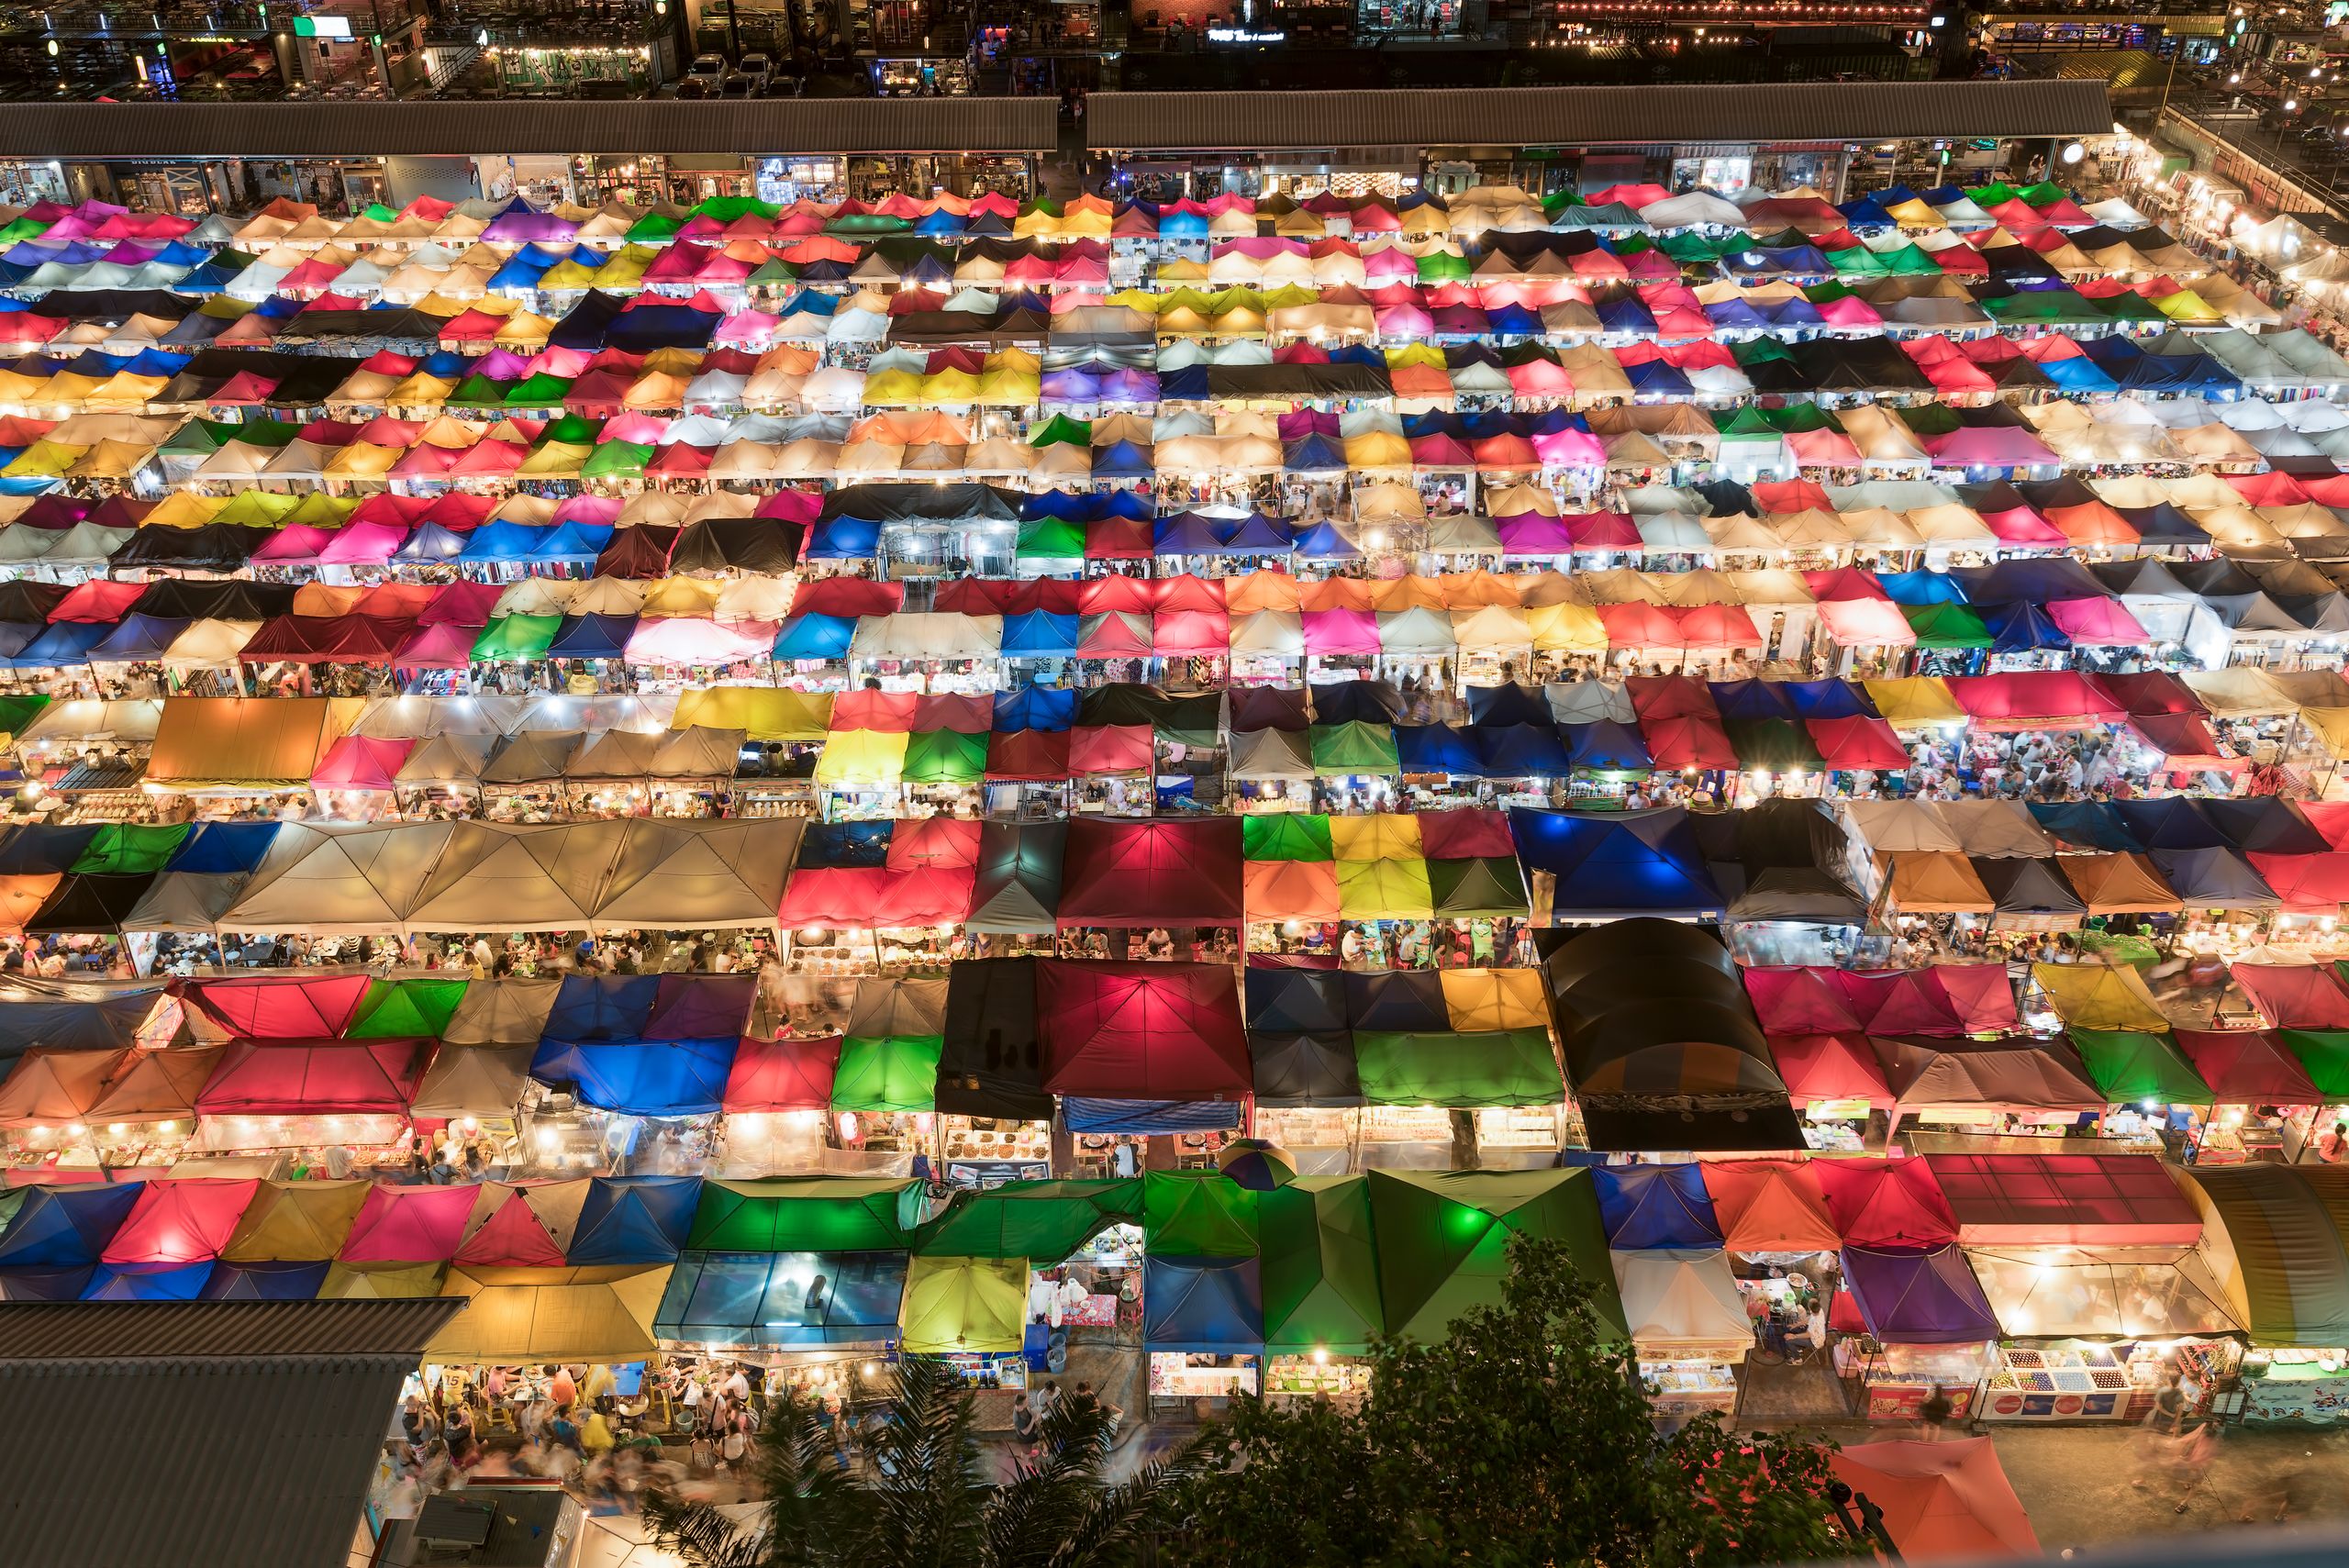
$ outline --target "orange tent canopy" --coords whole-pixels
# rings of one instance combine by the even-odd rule
[[[1987,1437],[1940,1442],[1900,1440],[1856,1445],[1829,1456],[1835,1475],[1882,1509],[1886,1529],[1906,1561],[1920,1562],[2041,1555],[2039,1542]]]

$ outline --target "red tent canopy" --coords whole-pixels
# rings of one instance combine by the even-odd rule
[[[1984,1153],[1928,1155],[1924,1159],[1958,1222],[1960,1241],[1965,1245],[2190,1246],[2200,1238],[2201,1223],[2197,1211],[2170,1178],[2163,1162],[2135,1155]]]
[[[1913,1159],[1834,1159],[1813,1162],[1835,1227],[1847,1243],[1876,1247],[1937,1247],[1957,1240],[1957,1222],[1925,1161]]]
[[[1872,1106],[1889,1109],[1896,1101],[1865,1035],[1848,1032],[1770,1035],[1767,1043],[1791,1100],[1800,1105],[1817,1101],[1864,1101]]]
[[[153,1265],[192,1264],[218,1257],[260,1187],[259,1179],[169,1179],[146,1181],[130,1213],[100,1256],[106,1264]]]
[[[406,1114],[435,1042],[422,1039],[303,1041],[240,1040],[229,1043],[195,1100],[201,1115],[288,1116]]]
[[[1642,728],[1656,720],[1689,717],[1719,719],[1719,710],[1709,684],[1690,675],[1630,676],[1623,682]]]
[[[918,694],[865,688],[841,692],[835,697],[829,726],[830,731],[867,730],[886,733],[911,733]]]
[[[469,1267],[551,1268],[564,1266],[564,1245],[549,1228],[547,1220],[526,1196],[527,1185],[549,1186],[546,1183],[523,1184],[492,1182],[480,1184],[462,1238],[451,1262]]]
[[[2349,1029],[2349,995],[2332,965],[2306,965],[2237,963],[2231,975],[2271,1026],[2280,1029]],[[2281,881],[2262,861],[2295,859],[2299,857],[2252,856],[2254,862],[2279,894],[2285,894]],[[2336,854],[2304,858],[2329,861],[2342,858]]]
[[[1719,719],[1698,717],[1654,719],[1642,715],[1640,728],[1649,745],[1652,762],[1657,769],[1736,769],[1740,765],[1736,752]]]
[[[1080,817],[1070,821],[1066,839],[1060,925],[1124,927],[1236,925],[1242,920],[1242,850],[1240,818],[1111,819]]]
[[[1999,1463],[1991,1438],[1982,1437],[1943,1441],[1897,1440],[1850,1446],[1828,1457],[1835,1475],[1882,1510],[1884,1528],[1906,1562],[2040,1556],[2040,1546],[2024,1510]]]
[[[340,1035],[369,988],[371,977],[363,973],[313,977],[267,977],[183,982],[182,995],[233,1035],[263,1039],[313,1040]]]
[[[989,735],[985,777],[990,782],[1048,782],[1071,778],[1070,735],[1067,731],[1025,730],[1014,732],[996,732]]]
[[[832,927],[866,928],[874,923],[874,913],[887,894],[892,875],[885,867],[801,867],[792,872],[777,922],[785,927]]]
[[[2262,1030],[2177,1030],[2175,1040],[2220,1104],[2298,1106],[2321,1104],[2323,1098],[2297,1058],[2283,1047],[2273,1033]]]
[[[2100,724],[2118,723],[2125,717],[2115,704],[2079,673],[2069,671],[2029,671],[1984,675],[1946,677],[1946,685],[1977,727],[1997,731],[2088,728]]]
[[[1429,861],[1482,858],[1513,858],[1516,852],[1506,812],[1480,806],[1415,813],[1419,823],[1422,852]]]
[[[1764,1032],[1772,1036],[1864,1032],[1865,1025],[1838,979],[1840,972],[1815,966],[1751,967],[1742,971],[1743,981]]]
[[[1846,1032],[1952,1036],[2010,1031],[2017,1024],[2012,985],[2002,964],[1948,964],[1912,970],[1860,973],[1817,967],[1756,968],[1744,971],[1746,986],[1765,1031],[1773,1035]]]
[[[723,1095],[722,1107],[727,1114],[772,1113],[796,1110],[828,1110],[830,1102],[841,1042],[838,1035],[820,1039],[762,1040],[744,1037],[740,1042]]]
[[[454,1257],[463,1238],[478,1192],[472,1185],[413,1186],[372,1185],[338,1256],[342,1262],[446,1262]]]
[[[1149,725],[1090,725],[1076,727],[1063,737],[1070,773],[1082,775],[1147,774],[1154,771],[1154,733]]]
[[[2312,854],[2250,852],[2245,856],[2280,898],[2286,913],[2339,915],[2343,900],[2349,900],[2349,852],[2336,851]]]
[[[1831,1216],[1815,1162],[1776,1160],[1701,1161],[1699,1168],[1728,1251],[1746,1252],[1826,1251],[1841,1248],[1842,1239]]]
[[[1044,1089],[1051,1093],[1134,1099],[1193,1099],[1244,1095],[1252,1086],[1251,1062],[1233,972],[1227,964],[1043,960],[1038,962],[1038,1015],[1045,1057]]]
[[[902,606],[903,584],[859,578],[834,576],[802,581],[795,591],[790,611],[793,616],[813,614],[840,617],[853,617],[894,614]],[[959,579],[944,587],[972,584],[974,580]],[[938,609],[951,610],[962,607],[940,603]],[[1001,613],[990,608],[967,613]],[[947,596],[942,587],[940,598]]]
[[[1904,770],[1911,761],[1888,721],[1876,717],[1855,716],[1840,718],[1806,720],[1806,727],[1828,770]]]

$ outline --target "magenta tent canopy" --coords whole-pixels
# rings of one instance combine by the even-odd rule
[[[377,521],[354,521],[329,535],[317,555],[320,564],[367,565],[384,565],[406,540],[409,530],[404,526]]]
[[[310,525],[292,525],[281,528],[252,553],[254,563],[307,563],[321,560],[320,552],[332,541],[333,532]]]
[[[473,1185],[423,1186],[372,1185],[338,1257],[343,1262],[444,1263],[453,1258],[462,1243],[478,1189]]]
[[[1498,518],[1496,528],[1505,556],[1546,556],[1570,553],[1576,546],[1571,528],[1565,518],[1548,517],[1535,512]],[[1587,548],[1637,548],[1636,536],[1631,546],[1599,545]],[[1602,519],[1611,515],[1595,514]]]
[[[241,1040],[230,1042],[195,1101],[200,1116],[284,1116],[406,1114],[435,1042],[421,1038],[384,1040],[303,1041]]]
[[[260,1187],[259,1179],[168,1179],[145,1182],[131,1212],[101,1254],[100,1262],[111,1265],[185,1265],[216,1259],[233,1235],[236,1226]]]
[[[765,1040],[748,1038],[740,1039],[723,1095],[722,1108],[728,1114],[760,1113],[829,1109],[841,1046],[840,1036],[818,1039]]]
[[[2045,607],[2050,620],[2076,646],[2147,646],[2154,640],[2125,605],[2114,598],[2085,598],[2050,601]]]
[[[334,743],[310,777],[313,787],[390,792],[394,789],[398,770],[417,743],[412,740],[387,740],[346,735]]]
[[[1375,613],[1365,610],[1339,608],[1304,611],[1300,617],[1307,652],[1315,655],[1376,655],[1381,651]]]
[[[414,669],[462,669],[470,666],[473,648],[479,639],[480,628],[449,622],[420,628],[401,648],[390,662],[397,667]]]
[[[1930,440],[1926,444],[1937,465],[2006,469],[2055,465],[2062,460],[2025,429],[2012,427],[1964,427],[1947,435]]]
[[[1045,1055],[1044,1090],[1058,1095],[1156,1100],[1194,1100],[1244,1096],[1252,1087],[1250,1057],[1233,970],[1228,964],[1040,959],[1036,1006]]]

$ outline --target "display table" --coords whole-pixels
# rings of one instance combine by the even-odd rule
[[[2271,1364],[2264,1375],[2245,1375],[2240,1383],[2243,1395],[2243,1418],[2246,1423],[2329,1426],[2349,1424],[2349,1368],[2329,1373],[2312,1362]]]
[[[1999,1366],[1987,1378],[1978,1415],[1985,1421],[2122,1420],[2128,1418],[2135,1380],[2109,1347],[2090,1341],[2058,1345],[2002,1347]]]

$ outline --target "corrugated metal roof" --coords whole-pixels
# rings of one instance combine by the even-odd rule
[[[174,1568],[214,1563],[247,1568],[316,1568],[345,1559],[406,1373],[416,1365],[427,1340],[461,1300],[361,1302],[20,1304],[0,1313],[0,1556],[12,1568]]]
[[[464,1303],[457,1298],[337,1301],[247,1301],[16,1303],[0,1312],[0,1366],[51,1362],[120,1362],[269,1359],[370,1361],[389,1358],[413,1367],[426,1346]]]
[[[2102,82],[2036,81],[1549,87],[1464,92],[1096,93],[1087,99],[1086,138],[1092,149],[1130,151],[1221,151],[1337,149],[1370,144],[1549,146],[1886,139],[1954,137],[2065,137],[2109,133],[2113,119]]]
[[[0,157],[80,160],[155,157],[298,157],[692,152],[771,155],[942,152],[1039,153],[1057,147],[1057,105],[1049,98],[945,97],[869,99],[786,99],[704,103],[661,100],[411,103],[0,104]]]

